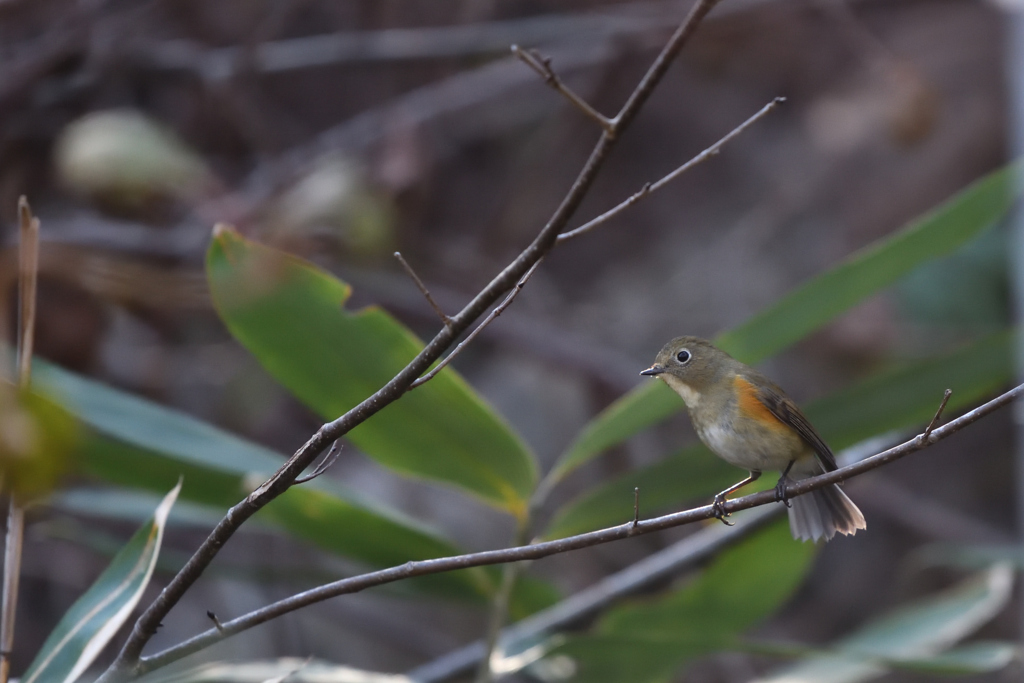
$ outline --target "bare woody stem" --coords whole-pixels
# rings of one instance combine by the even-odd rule
[[[19,292],[18,345],[16,357],[18,386],[22,389],[27,389],[31,380],[31,361],[33,353],[38,273],[39,221],[33,217],[27,199],[22,195],[18,204],[20,229],[19,236]],[[12,489],[9,493],[10,497],[4,555],[4,569],[0,615],[0,683],[7,683],[10,672],[10,659],[13,648],[24,530],[24,510],[16,498],[16,492]]]
[[[141,674],[169,664],[233,635],[298,609],[335,597],[410,578],[467,568],[539,559],[553,555],[715,518],[715,511],[712,504],[637,522],[633,520],[616,526],[555,540],[510,548],[406,563],[402,565],[336,581],[289,597],[222,624],[220,630],[212,629],[154,655],[141,660],[136,671]],[[948,423],[846,467],[789,484],[786,488],[787,499],[844,481],[878,468],[939,442],[1009,403],[1024,393],[1022,384]],[[778,502],[773,488],[728,501],[724,505],[726,514]]]
[[[554,247],[559,233],[565,228],[588,192],[620,133],[627,128],[663,77],[674,59],[718,0],[698,0],[675,31],[613,121],[613,132],[604,131],[567,194],[551,218],[528,247],[486,286],[442,329],[408,365],[383,387],[341,417],[324,425],[266,482],[230,509],[188,561],[138,619],[114,663],[100,678],[101,683],[128,678],[140,673],[140,653],[167,614],[205,570],[223,546],[243,523],[264,506],[288,489],[305,468],[332,443],[391,403],[400,398],[411,386],[473,322],[519,281],[538,261]]]

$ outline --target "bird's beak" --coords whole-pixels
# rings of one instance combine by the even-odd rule
[[[639,374],[645,376],[656,376],[665,372],[665,368],[657,364],[654,364],[649,368],[640,372]]]

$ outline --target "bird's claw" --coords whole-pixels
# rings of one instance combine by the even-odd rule
[[[727,526],[734,526],[735,523],[727,520],[729,513],[725,511],[724,506],[726,501],[725,496],[721,494],[717,494],[713,500],[712,506],[713,516]]]
[[[779,479],[775,487],[775,498],[776,502],[782,502],[787,508],[791,508],[792,506],[787,493],[787,486],[793,481],[787,476],[783,475]]]

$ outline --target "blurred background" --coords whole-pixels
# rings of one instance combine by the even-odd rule
[[[512,43],[541,50],[568,84],[608,116],[617,111],[690,3],[492,0],[241,1],[3,0],[0,4],[0,273],[8,338],[15,319],[17,198],[24,193],[43,223],[37,353],[56,364],[203,419],[287,455],[319,428],[320,420],[282,389],[224,329],[206,293],[203,259],[214,222],[232,222],[245,236],[307,258],[353,285],[350,309],[378,303],[425,339],[434,335],[439,322],[391,253],[399,249],[447,311],[455,312],[529,242],[561,200],[600,132],[507,50]],[[932,207],[1009,159],[1006,14],[993,3],[958,0],[725,0],[709,17],[615,150],[575,222],[595,216],[706,148],[777,95],[789,101],[705,163],[609,223],[551,254],[513,305],[454,364],[522,435],[546,467],[598,411],[644,380],[638,376],[666,340],[683,333],[711,337],[746,320],[801,283]],[[921,567],[919,549],[935,542],[1004,542],[1015,534],[1012,414],[1005,410],[928,451],[849,483],[847,490],[870,520],[869,531],[825,546],[795,598],[763,630],[779,638],[825,642],[889,606],[949,584],[951,573]],[[761,367],[800,403],[826,395],[890,363],[926,356],[1007,325],[1011,318],[1005,231],[995,230],[858,307]],[[479,606],[416,600],[385,592],[339,598],[230,639],[210,657],[314,656],[373,670],[402,672],[478,637],[487,613]],[[139,521],[75,509],[69,499],[29,514],[14,671],[20,674],[66,608],[92,581]],[[238,536],[165,624],[156,643],[167,645],[211,626],[205,611],[231,617],[348,570],[337,558],[261,527]],[[511,519],[446,488],[400,477],[348,447],[329,475],[442,531],[468,549],[502,548],[513,536]],[[568,595],[688,533],[678,530],[551,558],[531,570]],[[551,506],[696,438],[683,415],[592,462],[555,491]],[[763,659],[736,654],[713,657],[692,668],[687,681],[742,681],[767,668]],[[205,526],[181,520],[170,530],[164,555],[173,567],[205,536]],[[983,635],[1013,639],[1020,619],[1014,606],[987,625]],[[1021,671],[1014,667],[978,680],[1013,680]],[[904,672],[891,680],[931,680]]]

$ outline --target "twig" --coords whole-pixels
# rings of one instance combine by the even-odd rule
[[[223,632],[223,626],[219,619],[213,611],[208,610],[206,613],[208,618],[213,622],[215,629],[219,632]]]
[[[952,389],[945,389],[944,396],[936,412],[923,433],[922,438],[926,440],[931,434],[939,420],[952,394]]]
[[[297,594],[244,615],[223,624],[223,632],[210,630],[140,661],[136,671],[141,674],[171,663],[222,640],[226,636],[235,634],[306,606],[335,597],[410,578],[467,568],[540,559],[548,556],[715,518],[716,513],[711,504],[696,508],[640,521],[635,527],[632,521],[616,526],[555,540],[516,547],[420,561],[411,561],[402,565],[340,580]],[[794,482],[787,486],[786,493],[790,498],[847,480],[895,461],[944,439],[1009,403],[1024,393],[1022,384],[932,431],[926,440],[916,437],[855,463],[827,473]],[[777,503],[774,488],[727,501],[723,506],[728,513]]]
[[[634,492],[634,508],[633,527],[635,528],[639,523],[639,487],[635,487]]]
[[[289,488],[302,471],[329,445],[403,395],[411,386],[475,320],[526,274],[543,257],[554,247],[558,236],[578,209],[618,138],[607,133],[602,134],[576,179],[558,208],[530,245],[487,285],[457,314],[451,318],[451,326],[443,328],[405,368],[375,393],[335,420],[322,426],[270,479],[229,510],[184,566],[139,617],[116,659],[97,681],[107,683],[139,675],[147,666],[140,659],[142,650],[155,633],[157,625],[205,570],[224,545],[244,522],[259,510]],[[698,0],[675,31],[616,117],[616,129],[619,134],[630,124],[669,68],[671,63],[718,0]]]
[[[459,343],[453,351],[432,369],[424,375],[416,380],[409,386],[410,390],[422,385],[433,378],[445,367],[494,320],[510,305],[540,264],[543,257],[540,258],[530,268],[516,284],[506,297],[463,341]]]
[[[443,324],[448,328],[451,324],[451,320],[434,299],[427,287],[404,258],[399,251],[395,251],[394,255],[424,296],[429,304],[438,316]]]
[[[20,389],[27,389],[31,380],[31,360],[33,354],[38,266],[39,220],[33,217],[26,197],[20,196],[18,205],[20,229],[19,278],[19,319],[17,361],[17,379]],[[10,672],[10,659],[13,647],[24,530],[24,509],[17,499],[17,491],[9,490],[9,507],[5,546],[2,597],[2,610],[0,614],[0,683],[7,683]]]
[[[748,128],[773,110],[785,101],[785,97],[776,97],[757,112],[718,141],[667,175],[653,183],[648,182],[641,189],[613,208],[591,220],[579,227],[559,235],[557,242],[560,244],[585,233],[602,224],[669,183],[699,164],[718,154],[723,146],[741,134]]]
[[[320,476],[335,463],[343,447],[336,441],[331,447],[329,452],[311,474],[301,477],[297,477],[294,482],[294,486],[306,483]]]
[[[543,56],[535,50],[523,50],[517,45],[512,45],[510,52],[541,76],[546,83],[562,95],[573,105],[586,116],[594,121],[607,133],[612,135],[616,133],[614,122],[599,112],[562,82],[551,66],[551,58]]]
[[[17,359],[18,366],[17,371],[18,383],[20,387],[27,388],[31,380],[31,360],[33,352],[36,311],[36,296],[38,275],[39,251],[39,220],[33,216],[29,205],[25,196],[20,196],[18,204],[20,229],[19,268],[19,323]]]

